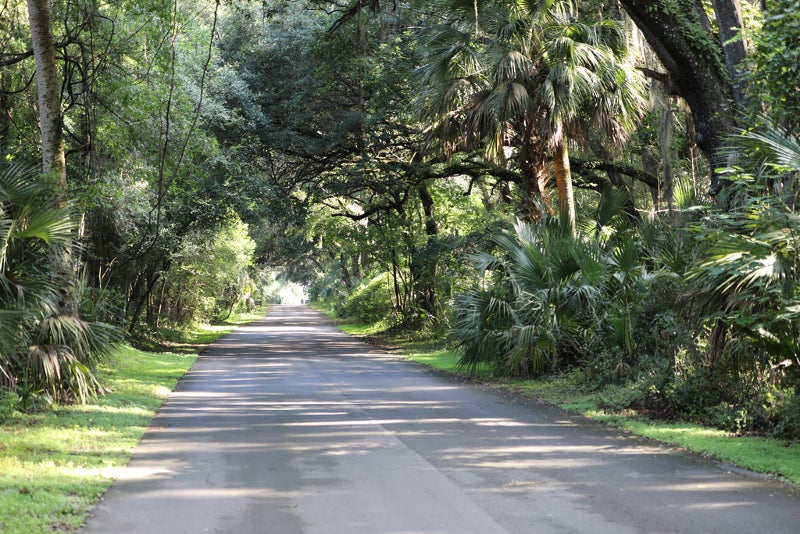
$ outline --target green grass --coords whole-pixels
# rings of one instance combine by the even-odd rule
[[[232,314],[229,318],[222,322],[214,324],[204,324],[178,328],[165,327],[159,328],[158,339],[153,339],[148,335],[144,335],[137,339],[137,347],[151,352],[165,351],[179,353],[196,353],[198,345],[211,343],[235,327],[262,318],[266,313],[244,313]]]
[[[451,349],[443,348],[429,351],[417,349],[404,351],[404,356],[410,360],[450,373],[458,373],[457,363],[458,361],[454,352]]]
[[[505,381],[504,387],[519,394],[533,397],[558,406],[564,409],[610,425],[625,429],[631,433],[688,449],[697,453],[713,457],[725,462],[760,473],[774,475],[794,484],[800,484],[800,443],[750,436],[737,436],[725,431],[691,423],[677,423],[651,420],[641,417],[634,412],[617,412],[602,408],[610,399],[622,394],[618,386],[610,387],[608,391],[584,392],[574,377],[568,374],[541,380]]]
[[[487,369],[475,377],[495,389],[522,397],[534,398],[595,420],[624,429],[635,434],[688,449],[753,471],[777,476],[791,483],[800,484],[800,443],[750,436],[736,436],[724,431],[689,423],[675,423],[647,420],[632,412],[612,412],[607,407],[628,393],[624,387],[614,385],[600,392],[587,392],[579,383],[576,375],[565,374],[537,380],[492,379]],[[379,333],[374,339],[378,342],[393,347],[410,360],[456,375],[465,376],[457,367],[458,352],[444,347],[441,341],[422,339],[400,335],[386,336]],[[373,335],[372,329],[361,325],[344,330],[365,335]]]
[[[348,322],[338,317],[333,308],[317,301],[311,305],[312,308],[324,314],[335,324],[337,328],[348,334],[359,337],[371,337],[378,336],[392,325],[384,321],[380,321],[372,323],[356,323]]]
[[[752,436],[733,436],[724,431],[687,423],[656,423],[649,421],[633,419],[625,419],[621,420],[617,418],[608,422],[639,435],[686,448],[753,471],[777,476],[795,484],[800,484],[800,447],[798,443]],[[609,416],[601,412],[594,417],[600,420],[606,420]]]
[[[234,329],[236,325],[256,317],[241,317],[224,325],[195,329],[176,346],[179,350],[167,352],[146,352],[126,346],[120,347],[98,372],[99,379],[111,389],[108,394],[88,404],[56,407],[37,414],[14,413],[3,421],[0,427],[0,532],[8,534],[32,534],[74,530],[81,526],[90,508],[110,485],[117,471],[125,466],[150,421],[178,380],[191,366],[203,344],[213,341]]]
[[[379,323],[366,325],[360,324],[347,323],[345,324],[337,324],[337,328],[351,335],[362,337],[365,336],[373,336],[381,332],[386,327]]]
[[[369,341],[374,342],[387,348],[399,348],[405,358],[448,373],[459,374],[457,352],[450,348],[442,337],[432,336],[428,332],[400,331],[388,334],[389,328],[382,322],[366,324],[356,323],[346,323],[338,321],[334,317],[334,322],[339,329],[348,334],[365,338]],[[488,372],[478,372],[477,377],[488,376]],[[333,314],[324,309],[319,310],[333,318]]]

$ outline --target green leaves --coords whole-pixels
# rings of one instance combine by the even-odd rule
[[[489,271],[495,275],[493,289],[469,293],[456,298],[456,324],[454,335],[464,349],[461,365],[473,371],[481,365],[489,365],[502,374],[521,375],[556,370],[562,363],[558,357],[564,346],[579,347],[584,345],[580,332],[587,332],[586,325],[595,324],[602,315],[601,304],[607,295],[608,262],[597,241],[574,237],[558,223],[546,220],[536,225],[517,222],[512,233],[501,233],[493,238],[499,253],[494,255],[483,253],[474,257],[478,271]]]
[[[532,211],[534,199],[542,197],[547,167],[554,166],[562,211],[574,222],[574,204],[568,154],[569,142],[583,142],[594,128],[614,143],[622,141],[641,111],[644,102],[643,77],[629,65],[622,29],[613,22],[579,10],[576,4],[565,1],[521,2],[491,2],[477,6],[473,21],[461,11],[446,14],[444,23],[433,30],[428,42],[430,54],[420,68],[420,95],[416,102],[421,117],[433,125],[427,129],[429,152],[442,152],[446,157],[458,150],[482,150],[487,159],[504,164],[508,155],[514,153],[522,177],[518,194],[519,211]]]
[[[758,178],[739,169],[729,169],[728,178],[732,183],[726,198],[729,202],[727,211],[714,211],[692,230],[707,246],[700,262],[689,271],[690,292],[685,300],[688,308],[698,317],[714,321],[718,338],[726,341],[712,350],[712,355],[730,363],[742,371],[760,366],[773,359],[795,358],[800,351],[800,324],[796,311],[800,285],[800,216],[793,207],[793,200],[774,184],[793,184],[792,173],[800,169],[800,143],[780,128],[767,126],[743,135],[739,140],[746,154],[753,156],[744,162],[758,174]]]
[[[84,402],[103,390],[91,370],[121,339],[121,331],[109,325],[84,321],[75,316],[61,314],[58,307],[60,281],[50,275],[49,251],[52,246],[67,246],[74,228],[68,210],[56,207],[34,165],[13,162],[0,170],[0,311],[0,376],[8,385],[46,393],[52,400]]]
[[[797,124],[796,118],[800,112],[800,94],[797,90],[797,81],[800,74],[800,49],[796,45],[800,36],[800,13],[797,0],[775,0],[770,3],[769,9],[765,11],[765,16],[762,29],[756,36],[756,50],[753,56],[755,66],[748,76],[750,83],[757,88],[759,99],[764,101],[769,108],[769,114],[777,124],[795,128]]]

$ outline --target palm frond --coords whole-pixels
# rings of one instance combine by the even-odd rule
[[[474,373],[484,366],[495,367],[499,364],[505,349],[502,332],[510,328],[516,321],[515,312],[508,302],[496,297],[492,292],[484,291],[478,291],[460,295],[456,299],[456,306],[457,314],[454,322],[453,335],[463,349],[463,353],[458,365]]]
[[[27,373],[25,379],[29,383],[35,383],[59,402],[77,402],[84,403],[104,390],[88,366],[77,358],[68,346],[58,345],[33,345],[28,350]]]
[[[40,194],[42,189],[38,179],[41,169],[40,165],[31,161],[25,160],[14,160],[8,164],[0,166],[0,199],[17,204],[23,204],[33,197]]]
[[[767,122],[763,127],[746,133],[738,137],[741,142],[757,152],[761,151],[764,158],[772,164],[794,170],[800,169],[800,140],[783,127]]]
[[[641,270],[641,261],[638,241],[633,235],[628,234],[617,241],[617,245],[612,251],[609,257],[609,261],[623,277],[627,279]]]
[[[545,371],[552,365],[553,357],[557,350],[557,342],[548,330],[542,331],[539,325],[522,325],[509,330],[507,334],[509,349],[505,355],[504,366],[506,374],[510,376],[527,376],[532,373],[541,373]]]
[[[491,66],[490,70],[489,82],[494,86],[513,82],[524,83],[531,75],[533,70],[533,66],[530,58],[518,50],[509,48],[502,46],[493,46],[486,53],[488,61]]]
[[[468,256],[468,258],[475,267],[476,271],[480,273],[484,273],[488,271],[500,271],[504,269],[504,265],[502,261],[493,255],[485,252],[482,252]]]
[[[613,189],[602,194],[593,214],[593,221],[595,230],[599,232],[603,228],[609,226],[616,222],[626,224],[628,219],[624,215],[625,208],[631,201],[630,193],[625,189]]]
[[[74,316],[61,314],[58,310],[60,298],[59,287],[72,282],[59,280],[52,274],[49,254],[60,247],[67,246],[73,227],[68,210],[54,207],[45,184],[38,177],[38,165],[14,163],[0,168],[0,284],[0,367],[5,378],[34,389],[46,391],[54,400],[83,402],[102,390],[91,370],[122,338],[122,331],[110,325],[88,322]]]

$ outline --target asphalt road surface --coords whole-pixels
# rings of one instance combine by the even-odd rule
[[[482,533],[800,533],[800,497],[796,491],[780,483],[573,417],[539,404],[512,400],[454,381],[366,345],[336,330],[322,315],[304,306],[273,306],[265,319],[239,329],[207,349],[170,397],[135,452],[133,460],[93,512],[83,532],[122,533]]]

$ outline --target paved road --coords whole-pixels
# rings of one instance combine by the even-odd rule
[[[127,469],[95,509],[83,532],[128,533],[477,533],[795,533],[800,532],[800,497],[791,489],[762,477],[730,471],[717,463],[616,432],[537,404],[516,402],[444,378],[365,345],[337,331],[319,314],[303,306],[274,306],[265,320],[243,327],[212,346],[179,384],[143,439]]]

